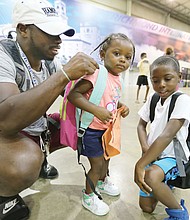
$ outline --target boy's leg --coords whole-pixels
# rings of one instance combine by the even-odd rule
[[[158,200],[154,198],[152,194],[148,195],[141,191],[140,192],[139,201],[139,205],[142,210],[147,213],[152,213],[155,209],[158,202]]]
[[[176,214],[182,216],[187,216],[188,214],[187,210],[182,207],[176,200],[171,190],[166,183],[169,179],[174,178],[174,180],[177,176],[179,172],[176,168],[176,160],[173,158],[165,158],[154,162],[150,167],[146,169],[145,180],[145,181],[152,189],[153,194],[155,199],[156,199],[169,208],[166,209],[167,213],[170,213],[171,218],[168,219],[176,219],[174,218]],[[184,220],[188,219],[185,217],[184,218],[180,218],[178,219]]]

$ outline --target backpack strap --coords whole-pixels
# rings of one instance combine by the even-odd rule
[[[21,92],[23,92],[22,89],[22,87],[25,81],[25,69],[24,69],[22,60],[20,56],[20,54],[15,41],[10,39],[4,39],[0,41],[0,43],[3,47],[4,51],[10,56],[14,63],[16,70],[16,78],[15,80]],[[45,65],[48,70],[50,74],[50,75],[56,72],[56,68],[54,63],[53,61],[49,61],[45,60]],[[28,83],[27,84],[28,86]]]
[[[157,94],[159,93],[154,93],[151,99],[150,106],[150,118],[151,124],[154,119],[155,115],[155,110],[158,100],[159,102],[160,96]]]
[[[176,101],[179,96],[183,94],[184,93],[178,92],[174,94],[173,94],[171,99],[169,108],[168,117],[168,122],[169,120],[169,119],[174,108]]]
[[[97,195],[100,200],[102,200],[102,199],[101,195],[97,192],[94,185],[92,181],[88,175],[85,167],[80,161],[80,157],[82,149],[82,138],[85,132],[85,129],[89,126],[92,121],[94,117],[94,115],[86,111],[82,114],[81,121],[78,131],[78,141],[77,146],[78,160],[78,164],[82,166],[83,167],[86,179],[90,186],[93,192]],[[99,105],[100,102],[106,87],[107,78],[108,74],[107,70],[103,65],[99,65],[100,69],[98,75],[94,88],[91,95],[89,99],[89,101],[97,105]]]
[[[50,75],[51,75],[56,72],[56,67],[54,62],[53,61],[45,60],[45,65],[48,70]]]
[[[3,47],[4,51],[10,56],[13,61],[15,65],[16,71],[16,79],[15,79],[18,86],[21,92],[22,92],[22,89],[21,89],[25,81],[25,76],[23,64],[21,59],[20,56],[18,49],[16,45],[16,42],[10,39],[4,39],[0,41],[0,43]]]
[[[151,99],[150,106],[150,121],[152,122],[154,120],[155,114],[155,110],[158,100],[159,102],[160,96],[157,94],[159,93],[154,93]],[[173,94],[171,99],[168,113],[168,122],[169,120],[169,119],[174,108],[176,100],[177,100],[178,96],[179,96],[184,93],[178,92],[174,94]]]
[[[106,87],[107,78],[108,74],[107,70],[103,65],[99,65],[100,68],[96,82],[91,95],[89,99],[89,101],[95,104],[95,105],[99,105],[100,102]],[[94,115],[86,111],[82,114],[80,127],[85,129],[89,126],[92,121],[94,117]]]

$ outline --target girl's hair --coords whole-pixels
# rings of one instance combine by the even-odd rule
[[[167,55],[163,55],[165,56],[162,56],[158,58],[151,64],[150,69],[150,71],[151,73],[153,69],[157,67],[162,65],[166,66],[170,66],[176,73],[179,73],[180,71],[180,66],[178,61],[175,57]]]
[[[103,51],[102,50],[106,51],[110,45],[113,40],[119,39],[126,40],[132,44],[133,50],[133,55],[131,64],[132,62],[133,64],[135,53],[135,47],[133,43],[125,34],[121,33],[113,33],[111,34],[102,41],[91,53],[91,54],[97,50],[99,47],[99,51]]]

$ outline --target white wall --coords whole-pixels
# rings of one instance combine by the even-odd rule
[[[128,14],[135,17],[143,18],[148,20],[154,22],[179,30],[187,32],[190,32],[190,26],[172,18],[168,18],[166,13],[162,12],[162,11],[152,7],[146,5],[146,6],[141,2],[142,1],[138,2],[130,0],[77,0],[80,2],[87,2],[93,4],[94,4],[98,7],[99,7],[110,10],[119,12],[120,13],[127,14],[128,9],[130,12],[130,1],[131,3],[131,14]]]

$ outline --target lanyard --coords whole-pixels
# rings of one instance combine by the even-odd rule
[[[35,75],[29,62],[27,57],[23,51],[17,41],[17,45],[22,59],[28,70],[29,74],[30,75],[33,86],[34,87],[38,85],[38,83],[36,79]],[[45,77],[44,72],[42,69],[43,75],[43,80],[45,80]]]

